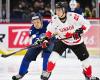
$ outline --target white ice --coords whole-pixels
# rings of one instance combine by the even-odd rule
[[[50,80],[85,80],[83,75],[82,73],[81,62],[78,60],[77,59],[74,55],[70,54],[67,54],[67,58],[60,58],[57,62],[57,64],[51,76]],[[20,66],[20,64],[22,60],[23,56],[13,56],[6,58],[1,58],[0,56],[0,80],[12,80],[11,78],[12,76],[17,74]],[[30,64],[29,71],[24,77],[22,80],[40,80],[40,75],[42,71],[42,58],[40,58],[40,56],[38,57],[36,62],[33,62]],[[93,67],[93,75],[100,77],[100,57],[91,57],[90,60]]]

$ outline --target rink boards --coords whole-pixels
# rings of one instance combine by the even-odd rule
[[[29,29],[32,24],[23,23],[19,24],[15,23],[16,24],[0,24],[0,33],[4,34],[6,35],[4,39],[3,38],[3,43],[0,43],[0,45],[4,46],[4,48],[6,48],[9,52],[10,50],[10,52],[15,50],[18,49],[22,48],[31,44],[31,38],[29,42],[28,40],[29,38],[28,33],[29,35]],[[90,21],[92,25],[92,26],[89,30],[84,36],[84,41],[87,46],[88,50],[89,50],[90,54],[96,56],[94,55],[100,56],[100,52],[99,54],[100,50],[100,30],[99,32],[100,28],[100,20],[98,19],[91,19]],[[18,55],[26,54],[25,53],[25,51],[21,51],[23,52],[19,52]],[[46,20],[48,20],[47,18]]]

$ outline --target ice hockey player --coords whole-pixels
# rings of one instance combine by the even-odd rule
[[[59,57],[59,55],[60,55],[67,49],[65,48],[70,48],[75,54],[77,57],[82,63],[83,73],[86,79],[87,80],[99,80],[99,78],[95,77],[93,77],[92,72],[92,66],[90,65],[89,58],[89,54],[87,50],[85,43],[84,45],[83,37],[82,35],[87,32],[91,25],[90,24],[88,20],[87,22],[87,20],[83,18],[83,16],[76,13],[71,12],[67,12],[65,8],[61,2],[58,2],[56,5],[55,10],[55,14],[57,14],[52,17],[52,21],[49,24],[47,28],[46,36],[49,38],[54,35],[56,35],[58,38],[58,40],[61,39],[65,38],[66,39],[58,42],[56,41],[52,52],[49,58],[49,59],[47,67],[47,73],[42,76],[43,80],[48,80],[56,64],[56,62]]]
[[[12,79],[13,80],[18,80],[24,77],[25,74],[28,73],[29,64],[33,61],[36,61],[37,56],[38,56],[42,49],[43,53],[43,70],[42,74],[45,73],[47,66],[48,59],[52,50],[52,49],[54,45],[53,43],[49,43],[51,44],[47,46],[45,41],[44,41],[42,46],[34,48],[31,48],[27,50],[26,54],[23,59],[22,61],[18,75],[13,76]],[[30,29],[30,37],[34,37],[32,40],[32,44],[40,44],[39,40],[42,41],[40,40],[42,36],[43,38],[43,35],[46,31],[47,29],[48,21],[43,21],[42,16],[38,13],[37,13],[33,15],[32,20],[32,24],[33,24]]]
[[[70,0],[69,5],[68,12],[72,12],[79,13],[77,14],[83,15],[83,12],[80,6],[80,3],[75,0]]]

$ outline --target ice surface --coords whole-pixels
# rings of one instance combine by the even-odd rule
[[[57,64],[54,70],[50,79],[51,80],[85,80],[83,75],[82,73],[81,62],[79,60],[78,61],[76,57],[73,57],[67,56],[67,58],[60,58],[57,62]],[[0,80],[11,80],[11,78],[12,76],[17,74],[19,69],[20,64],[22,60],[23,56],[13,56],[6,58],[1,58],[0,56]],[[21,80],[40,80],[40,75],[42,71],[42,58],[38,57],[36,62],[32,62],[30,65],[29,69],[29,73],[25,75],[25,77]],[[90,58],[91,63],[93,67],[93,75],[100,77],[100,60],[99,56],[98,58],[92,58],[94,57]]]

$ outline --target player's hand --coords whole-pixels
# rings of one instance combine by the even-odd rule
[[[76,29],[75,33],[73,33],[73,35],[74,39],[78,39],[81,38],[81,34],[83,33],[83,29],[81,28],[77,29]]]
[[[76,30],[75,33],[82,34],[83,32],[83,30],[84,29],[80,28]]]
[[[41,39],[37,38],[37,39],[34,43],[34,45],[37,45],[42,43],[44,41]]]
[[[82,34],[85,29],[86,31],[86,27],[84,26],[80,27],[82,28],[76,29],[75,33],[78,33],[81,38],[80,34],[81,35]]]
[[[74,35],[73,36],[75,40],[79,39],[80,38],[80,34],[76,32],[72,34]]]
[[[66,35],[65,35],[67,39],[70,38],[72,38],[73,34],[68,32],[67,31]]]
[[[46,40],[44,40],[42,44],[42,48],[46,48],[48,45],[48,41]]]

